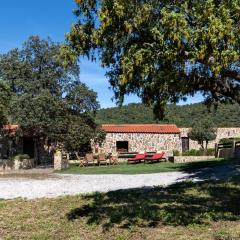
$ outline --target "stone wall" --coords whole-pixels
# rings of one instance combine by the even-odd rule
[[[217,136],[216,140],[209,142],[208,148],[214,148],[216,143],[219,143],[219,140],[223,138],[227,138],[240,137],[240,128],[218,128],[217,131]],[[200,147],[200,145],[195,141],[193,141],[189,139],[189,149],[199,149]],[[181,137],[187,137],[187,135],[190,130],[190,128],[180,128],[181,133]]]
[[[171,157],[170,156],[169,161],[176,163],[183,163],[194,162],[205,161],[210,159],[214,159],[216,157],[214,156],[173,156],[175,157]]]
[[[15,169],[14,168],[14,161],[12,160],[6,160],[0,159],[0,171],[11,170]]]
[[[106,152],[116,152],[116,142],[119,141],[128,141],[129,147],[129,152],[135,152],[144,151],[149,152],[161,150],[165,151],[165,152],[167,156],[172,155],[172,151],[175,149],[180,149],[181,145],[181,141],[179,134],[166,134],[146,133],[107,133],[105,142],[103,146],[103,147]]]

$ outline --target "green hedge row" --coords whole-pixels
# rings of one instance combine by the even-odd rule
[[[214,156],[215,154],[215,150],[214,148],[210,148],[206,150],[206,151],[205,153],[203,149],[196,150],[198,149],[193,149],[186,151],[181,154],[178,150],[174,150],[173,153],[174,156]]]
[[[235,137],[237,138],[226,138],[220,139],[219,143],[221,144],[228,143],[232,143],[234,141],[240,141],[240,137]]]

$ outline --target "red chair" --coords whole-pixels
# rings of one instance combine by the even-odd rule
[[[140,161],[144,160],[145,156],[146,158],[146,153],[140,153],[142,154],[139,153],[137,154],[136,155],[134,158],[130,158],[129,157],[128,162],[142,162]]]
[[[158,162],[162,159],[166,159],[164,158],[163,157],[165,153],[163,152],[160,153],[156,153],[152,155],[154,156],[150,157],[148,157],[144,159],[144,163],[147,162],[152,162],[157,161]]]

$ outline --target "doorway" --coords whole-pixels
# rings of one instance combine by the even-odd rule
[[[187,137],[182,137],[182,152],[188,151],[189,149],[189,138]]]
[[[34,158],[34,140],[31,138],[24,138],[23,141],[23,153],[29,155],[29,156],[31,159]]]

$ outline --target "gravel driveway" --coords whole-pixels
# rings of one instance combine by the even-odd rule
[[[46,197],[55,197],[65,195],[72,195],[81,193],[104,192],[115,190],[145,187],[162,186],[166,186],[177,182],[186,180],[201,181],[211,179],[222,179],[234,175],[239,174],[239,169],[234,166],[221,166],[223,167],[206,168],[189,172],[174,172],[150,174],[126,175],[78,175],[56,174],[50,174],[48,178],[41,179],[27,178],[22,177],[18,178],[8,177],[0,178],[0,199],[11,199],[19,197],[31,199]]]

